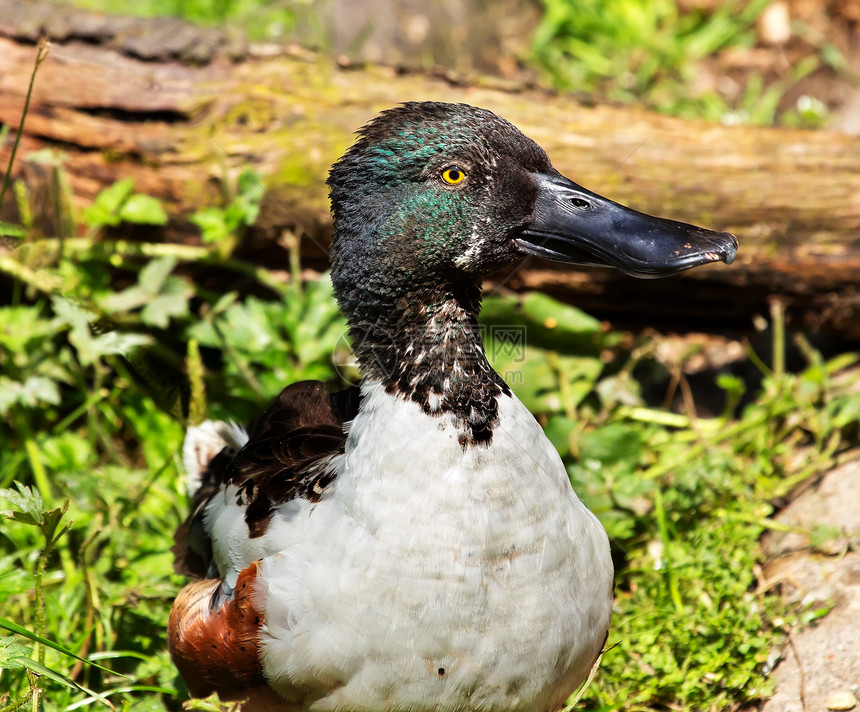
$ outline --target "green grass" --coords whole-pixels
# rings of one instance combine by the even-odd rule
[[[532,41],[533,60],[557,88],[591,93],[600,99],[642,105],[660,112],[686,118],[699,118],[715,121],[761,125],[779,123],[816,128],[826,123],[827,111],[821,101],[810,108],[811,97],[803,97],[797,108],[778,113],[781,98],[796,82],[822,66],[840,67],[839,52],[826,44],[792,68],[787,76],[767,84],[760,71],[746,77],[739,97],[729,97],[720,91],[717,83],[700,82],[702,76],[721,71],[719,64],[710,67],[705,63],[727,51],[753,48],[758,40],[754,24],[771,0],[734,0],[718,3],[711,9],[693,7],[682,10],[674,0],[586,0],[574,3],[567,0],[541,0],[543,15]]]
[[[71,0],[70,5],[106,13],[132,15],[143,17],[174,17],[205,26],[239,27],[253,40],[279,40],[288,35],[295,25],[295,5],[308,4],[302,0],[152,0],[131,4],[118,0]]]

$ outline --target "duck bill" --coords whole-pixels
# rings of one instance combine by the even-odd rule
[[[671,220],[654,217],[633,210],[590,191],[560,175],[534,174],[538,190],[533,219],[515,239],[521,253],[557,261],[580,265],[614,267],[636,277],[647,278],[661,277],[704,264],[721,261],[729,264],[734,260],[738,246],[736,237],[732,233],[714,231]]]

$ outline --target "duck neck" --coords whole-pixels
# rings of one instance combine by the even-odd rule
[[[363,377],[381,382],[387,392],[415,402],[430,416],[452,415],[458,420],[460,444],[464,447],[489,443],[498,417],[498,396],[511,393],[509,388],[489,364],[484,350],[477,318],[480,307],[480,285],[467,285],[456,289],[434,287],[425,289],[416,286],[407,293],[369,297],[366,292],[360,301],[351,304],[347,314],[354,351]]]

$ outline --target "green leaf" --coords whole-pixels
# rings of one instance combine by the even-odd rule
[[[154,197],[141,194],[134,194],[122,205],[119,214],[121,220],[133,224],[166,225],[168,217],[162,206],[161,201]]]
[[[612,423],[582,434],[579,439],[579,445],[582,459],[593,459],[605,464],[615,463],[625,461],[632,466],[639,462],[642,452],[642,436],[638,425],[622,423]]]
[[[596,319],[576,308],[558,301],[547,295],[537,292],[531,292],[523,297],[522,302],[523,313],[530,319],[544,326],[550,330],[568,334],[587,334],[600,333],[600,322]]]
[[[100,665],[78,655],[69,649],[51,640],[32,632],[12,621],[4,617],[0,616],[0,627],[14,633],[64,654],[114,675],[127,676]]]
[[[89,325],[96,317],[94,313],[81,307],[60,295],[52,295],[51,300],[54,311],[62,322],[68,325],[70,330],[69,341],[77,349],[79,359],[83,365],[90,365],[96,358],[93,352],[93,338]]]
[[[58,405],[60,401],[60,394],[58,384],[50,378],[43,376],[31,376],[22,383],[0,376],[0,415],[6,415],[13,405],[19,405],[25,408],[35,408],[43,404]]]
[[[153,338],[147,334],[127,333],[112,331],[95,336],[91,333],[90,322],[95,319],[95,314],[57,295],[52,298],[52,303],[59,317],[70,326],[69,340],[76,348],[81,365],[90,365],[106,355],[126,355],[134,349],[151,344]],[[110,299],[104,299],[109,306],[114,307],[123,303],[122,298],[113,303]]]
[[[193,292],[183,279],[169,277],[178,262],[174,256],[164,256],[150,261],[140,271],[137,284],[118,293],[106,295],[100,299],[100,305],[110,313],[133,311],[138,308],[148,306],[163,293],[172,304],[168,307],[156,307],[155,311],[165,311],[169,313],[182,314],[187,313],[187,300],[192,296]],[[141,316],[145,322],[154,323],[145,316]],[[159,319],[158,325],[166,327],[166,321],[162,324]],[[178,299],[182,304],[175,303]]]
[[[193,295],[193,289],[185,280],[171,275],[177,261],[175,257],[167,256],[150,261],[141,271],[138,278],[138,284],[117,294],[105,296],[101,301],[102,306],[110,312],[127,311],[142,307],[141,318],[145,322],[165,329],[168,325],[171,317],[182,316],[188,314],[188,301]]]
[[[0,490],[0,497],[5,498],[18,510],[8,510],[0,512],[5,518],[39,527],[49,541],[53,540],[59,523],[69,506],[68,496],[62,506],[51,510],[44,510],[44,501],[39,492],[18,482],[14,482],[18,492],[8,489]]]
[[[3,516],[21,522],[41,527],[43,521],[44,501],[38,491],[26,486],[19,482],[14,482],[19,491],[8,489],[0,490],[0,498],[5,499],[15,507],[18,511],[5,510],[0,512]]]
[[[746,389],[744,381],[739,377],[726,373],[721,373],[717,375],[716,382],[717,386],[724,390],[730,395],[738,398],[742,396]]]
[[[134,180],[130,178],[117,182],[101,191],[96,197],[94,201],[84,212],[84,218],[91,227],[116,226],[121,222],[120,211],[134,189]]]
[[[112,355],[118,355],[127,356],[130,352],[153,343],[153,339],[149,334],[126,333],[111,331],[94,338],[91,343],[88,355],[90,362],[102,357]]]
[[[265,194],[265,187],[262,182],[262,176],[258,173],[246,170],[241,173],[237,180],[237,185],[238,193],[236,202],[242,205],[245,213],[244,225],[252,225],[255,221],[259,213],[261,202]]]
[[[116,293],[108,294],[99,298],[98,305],[108,313],[110,314],[126,312],[130,312],[143,306],[148,302],[151,297],[150,293],[139,285],[134,285]]]
[[[63,322],[67,324],[73,329],[88,329],[89,322],[96,318],[95,313],[82,307],[66,298],[60,295],[53,295],[51,300],[54,311]]]
[[[54,319],[46,319],[41,316],[43,310],[42,306],[5,306],[0,309],[0,345],[3,345],[8,352],[16,354],[25,350],[32,351],[32,341],[39,339],[44,339],[57,332],[61,325]]]
[[[565,416],[554,416],[549,419],[544,429],[545,433],[552,444],[563,458],[571,454],[571,439],[572,435],[577,429],[577,422]]]
[[[56,382],[48,378],[40,376],[31,376],[23,383],[22,397],[19,402],[29,405],[34,406],[40,403],[45,403],[56,405],[60,404],[60,395],[58,386]]]
[[[226,221],[224,211],[215,207],[208,207],[193,214],[189,219],[200,229],[203,242],[208,244],[220,242],[230,236],[231,230]]]
[[[156,294],[160,291],[166,280],[177,264],[177,259],[173,256],[165,256],[151,260],[141,271],[138,277],[138,284],[150,294]]]
[[[27,236],[24,228],[20,226],[0,221],[0,236],[8,236],[22,239]]]
[[[224,312],[235,303],[236,303],[240,295],[235,291],[231,291],[220,296],[215,304],[210,308],[210,314],[216,315]]]
[[[4,669],[21,669],[25,666],[21,659],[27,657],[32,651],[32,647],[26,647],[17,643],[15,638],[11,636],[0,638],[0,670]]]
[[[599,322],[577,309],[539,293],[532,293],[521,298],[492,296],[486,297],[480,318],[487,338],[505,341],[511,345],[515,342],[545,349],[574,351],[581,356],[600,353],[603,336]]]
[[[94,452],[88,439],[83,435],[75,430],[60,430],[53,435],[39,441],[40,454],[46,467],[50,470],[60,473],[62,472],[75,473],[82,471],[86,468],[97,468],[99,461],[99,454]]]
[[[147,324],[151,324],[163,328],[167,327],[171,318],[184,316],[188,314],[188,301],[193,295],[193,289],[182,279],[171,277],[163,286],[161,293],[150,300],[141,312],[141,319]]]

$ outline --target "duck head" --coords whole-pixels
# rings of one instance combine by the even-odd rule
[[[349,302],[357,290],[386,302],[447,285],[456,291],[457,285],[474,284],[500,268],[530,256],[579,265],[611,266],[637,277],[658,278],[713,261],[733,262],[738,243],[734,236],[640,213],[588,190],[556,172],[543,149],[508,122],[489,111],[463,104],[411,102],[386,111],[359,130],[359,139],[333,167],[329,179],[335,231],[332,246],[332,275],[336,293],[349,317]]]

